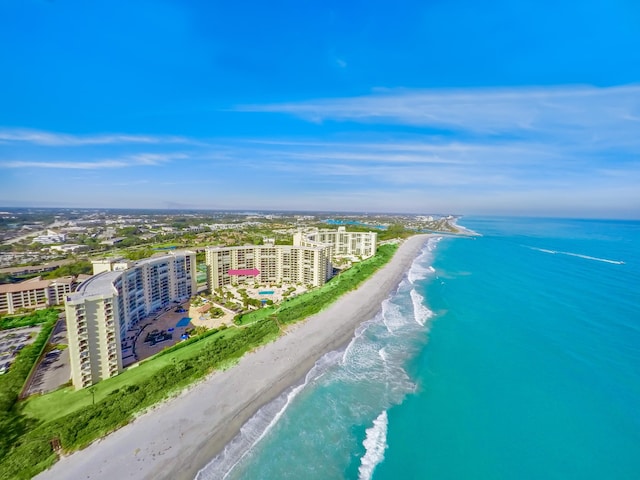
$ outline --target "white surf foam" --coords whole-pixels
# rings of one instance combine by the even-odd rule
[[[370,325],[371,321],[367,321],[359,325],[356,329],[354,333],[354,337],[344,350],[342,354],[342,358],[341,360],[343,364],[347,361],[347,359],[352,353],[352,351],[355,347],[357,341],[363,334]],[[384,311],[384,301],[382,305]]]
[[[407,274],[407,278],[410,283],[413,284],[417,281],[424,279],[430,274],[434,273],[435,269],[431,266],[427,264],[432,260],[432,251],[436,248],[437,244],[443,237],[435,237],[428,240],[420,253],[412,263]]]
[[[384,347],[378,351],[379,355],[385,365],[387,362],[388,357]]]
[[[283,415],[294,399],[309,383],[320,377],[333,365],[339,362],[342,357],[342,352],[334,351],[326,354],[318,360],[314,366],[307,374],[303,383],[288,390],[271,402],[259,409],[254,416],[243,425],[238,435],[215,457],[203,468],[196,474],[196,480],[224,480],[234,468],[273,427]]]
[[[387,411],[385,409],[374,421],[372,426],[366,430],[366,437],[363,442],[365,449],[365,453],[361,460],[361,464],[359,468],[359,480],[370,480],[377,465],[381,463],[384,459],[384,453],[388,446],[387,441],[388,419]]]
[[[614,260],[590,256],[571,252],[558,251],[528,246],[528,248],[545,253],[553,254],[557,254],[571,256],[585,259],[607,263],[621,265],[626,263],[624,261]]]
[[[400,311],[400,306],[393,303],[388,299],[382,302],[382,321],[386,327],[389,333],[393,333],[400,329],[404,325],[405,321],[404,317]]]
[[[435,314],[431,310],[424,305],[424,297],[418,293],[414,288],[410,292],[410,296],[412,301],[414,313],[414,319],[419,325],[424,326],[427,320]]]

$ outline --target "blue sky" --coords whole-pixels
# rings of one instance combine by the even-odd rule
[[[640,218],[640,4],[633,0],[585,1],[347,1],[148,1],[0,0],[0,206],[41,206],[319,210]]]

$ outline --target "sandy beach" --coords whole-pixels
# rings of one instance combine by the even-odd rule
[[[390,262],[356,290],[345,295],[324,311],[288,329],[286,334],[275,341],[244,356],[234,367],[222,372],[217,372],[180,395],[147,412],[130,424],[81,451],[62,459],[49,470],[37,476],[38,479],[193,479],[202,468],[235,437],[244,423],[252,417],[259,408],[275,398],[289,387],[301,381],[319,358],[349,342],[359,324],[374,317],[381,307],[381,302],[393,292],[428,238],[427,234],[410,238],[402,244]]]

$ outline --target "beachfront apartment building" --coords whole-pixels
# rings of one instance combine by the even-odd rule
[[[225,285],[254,284],[276,284],[280,283],[301,284],[313,286],[322,286],[332,275],[329,247],[325,245],[304,246],[282,245],[266,244],[268,245],[252,245],[228,247],[209,247],[205,250],[206,258],[208,289],[212,291]],[[254,273],[238,274],[242,271],[258,270]]]
[[[34,278],[13,284],[0,285],[0,313],[14,314],[23,309],[34,309],[45,308],[63,303],[66,295],[72,291],[74,286],[74,281],[73,277],[63,277],[51,280],[44,280],[39,276]]]
[[[226,285],[255,284],[276,284],[280,283],[303,284],[313,286],[321,286],[333,275],[332,261],[342,257],[354,259],[365,259],[375,255],[377,247],[377,232],[349,232],[342,226],[336,230],[324,229],[304,232],[300,231],[294,234],[293,245],[274,245],[271,240],[264,245],[250,245],[230,247],[207,247],[206,252],[207,278],[209,291]]]
[[[129,330],[153,313],[162,309],[172,302],[186,300],[197,293],[195,252],[183,251],[130,263],[117,260],[100,262],[100,272],[81,284],[75,293],[67,295],[65,307],[72,381],[77,390],[116,375],[123,369],[121,344]]]
[[[299,231],[294,234],[293,241],[293,245],[304,246],[329,246],[331,259],[334,261],[341,257],[347,257],[353,259],[365,259],[375,255],[377,248],[377,232],[348,232],[344,226],[340,226],[337,230],[331,229],[316,229],[305,232]]]

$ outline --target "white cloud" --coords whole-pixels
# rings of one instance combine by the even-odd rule
[[[46,146],[78,146],[101,145],[124,144],[153,144],[176,143],[190,143],[193,141],[184,137],[176,136],[164,136],[117,134],[77,135],[26,129],[0,129],[0,143],[25,143]]]
[[[127,162],[116,160],[102,160],[104,161],[88,162],[58,161],[9,161],[0,163],[0,167],[11,168],[40,168],[63,169],[93,169],[116,168],[120,168],[130,166]]]
[[[261,105],[239,105],[236,110],[251,112],[269,112],[291,114],[313,122],[320,122],[329,120],[403,125],[440,128],[484,134],[502,134],[542,132],[553,135],[554,131],[560,130],[560,136],[584,135],[590,133],[593,139],[604,133],[611,133],[628,135],[640,128],[640,84],[602,88],[588,86],[450,90],[414,90],[394,89],[357,97],[322,99],[304,102]]]
[[[68,169],[105,180],[111,174],[111,183],[134,181],[117,170],[137,166],[157,166],[162,168],[144,170],[150,186],[170,184],[187,188],[146,188],[144,196],[167,198],[187,190],[203,203],[229,201],[228,208],[250,208],[259,204],[271,208],[318,208],[390,211],[524,212],[533,213],[614,211],[625,212],[640,208],[640,86],[606,87],[552,87],[429,91],[387,90],[360,97],[241,107],[237,110],[292,114],[307,120],[345,122],[337,133],[306,125],[319,134],[305,137],[293,136],[270,139],[242,138],[201,140],[174,136],[138,135],[71,135],[29,130],[0,130],[0,168],[15,170],[3,174],[7,189],[27,191],[35,171],[19,171],[31,167],[45,170],[42,176],[56,178],[53,169]],[[188,184],[215,182],[215,191],[207,187],[198,193]],[[393,124],[392,128],[366,126],[375,123]],[[143,198],[142,188],[135,190]]]
[[[176,159],[185,159],[189,157],[185,154],[180,153],[162,154],[154,154],[142,153],[122,157],[117,159],[103,159],[92,161],[63,161],[19,160],[0,162],[0,168],[27,168],[60,169],[70,169],[91,170],[121,168],[139,166],[156,166],[170,161]]]

